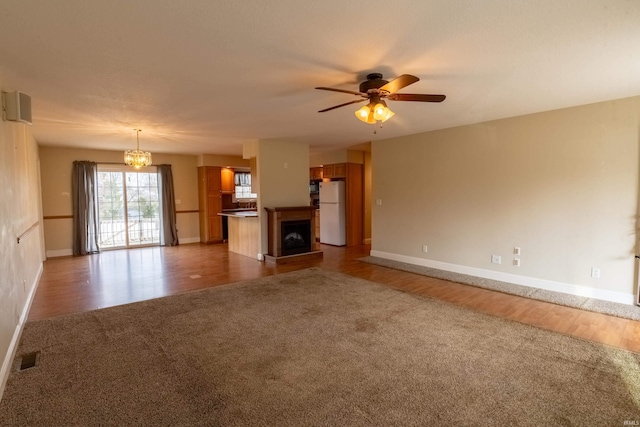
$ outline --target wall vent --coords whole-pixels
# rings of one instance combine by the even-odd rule
[[[22,356],[20,367],[20,371],[35,367],[37,363],[39,352],[33,352],[35,353],[30,353]]]

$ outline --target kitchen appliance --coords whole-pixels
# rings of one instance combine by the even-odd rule
[[[319,183],[320,193],[319,201],[320,217],[320,242],[343,247],[346,243],[345,222],[345,185],[344,181],[328,181]]]

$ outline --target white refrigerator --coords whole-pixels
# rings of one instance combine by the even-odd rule
[[[320,242],[322,243],[340,246],[346,245],[345,224],[345,190],[344,181],[329,181],[320,183],[319,196],[320,222]]]

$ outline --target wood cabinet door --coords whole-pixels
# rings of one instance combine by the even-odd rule
[[[227,168],[221,168],[221,191],[226,194],[231,194],[235,193],[234,170]]]
[[[334,165],[324,165],[323,168],[323,177],[326,178],[332,178],[334,175]]]
[[[336,164],[334,165],[333,166],[333,177],[346,177],[346,164]]]
[[[207,241],[218,241],[223,239],[222,232],[222,218],[217,214],[222,212],[222,200],[220,195],[212,195],[207,198],[207,219],[208,237]]]
[[[218,241],[222,241],[222,222],[221,217],[217,214],[222,211],[221,186],[221,167],[198,167],[198,185],[199,217],[200,239],[201,243],[209,243]]]
[[[321,167],[312,167],[314,168],[310,168],[310,179],[313,180],[319,180],[323,178],[323,168]]]
[[[221,188],[221,167],[206,167],[207,181],[207,193],[210,195],[215,195],[213,194],[219,195]]]
[[[322,169],[323,174],[322,177],[325,178],[342,178],[346,177],[346,163],[341,163],[339,164],[334,164],[324,165]]]

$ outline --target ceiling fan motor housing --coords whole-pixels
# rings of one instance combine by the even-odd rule
[[[378,89],[388,83],[388,81],[382,79],[382,74],[378,73],[372,73],[367,75],[367,80],[363,82],[359,85],[359,91],[363,93],[368,93],[369,90],[374,89]]]

